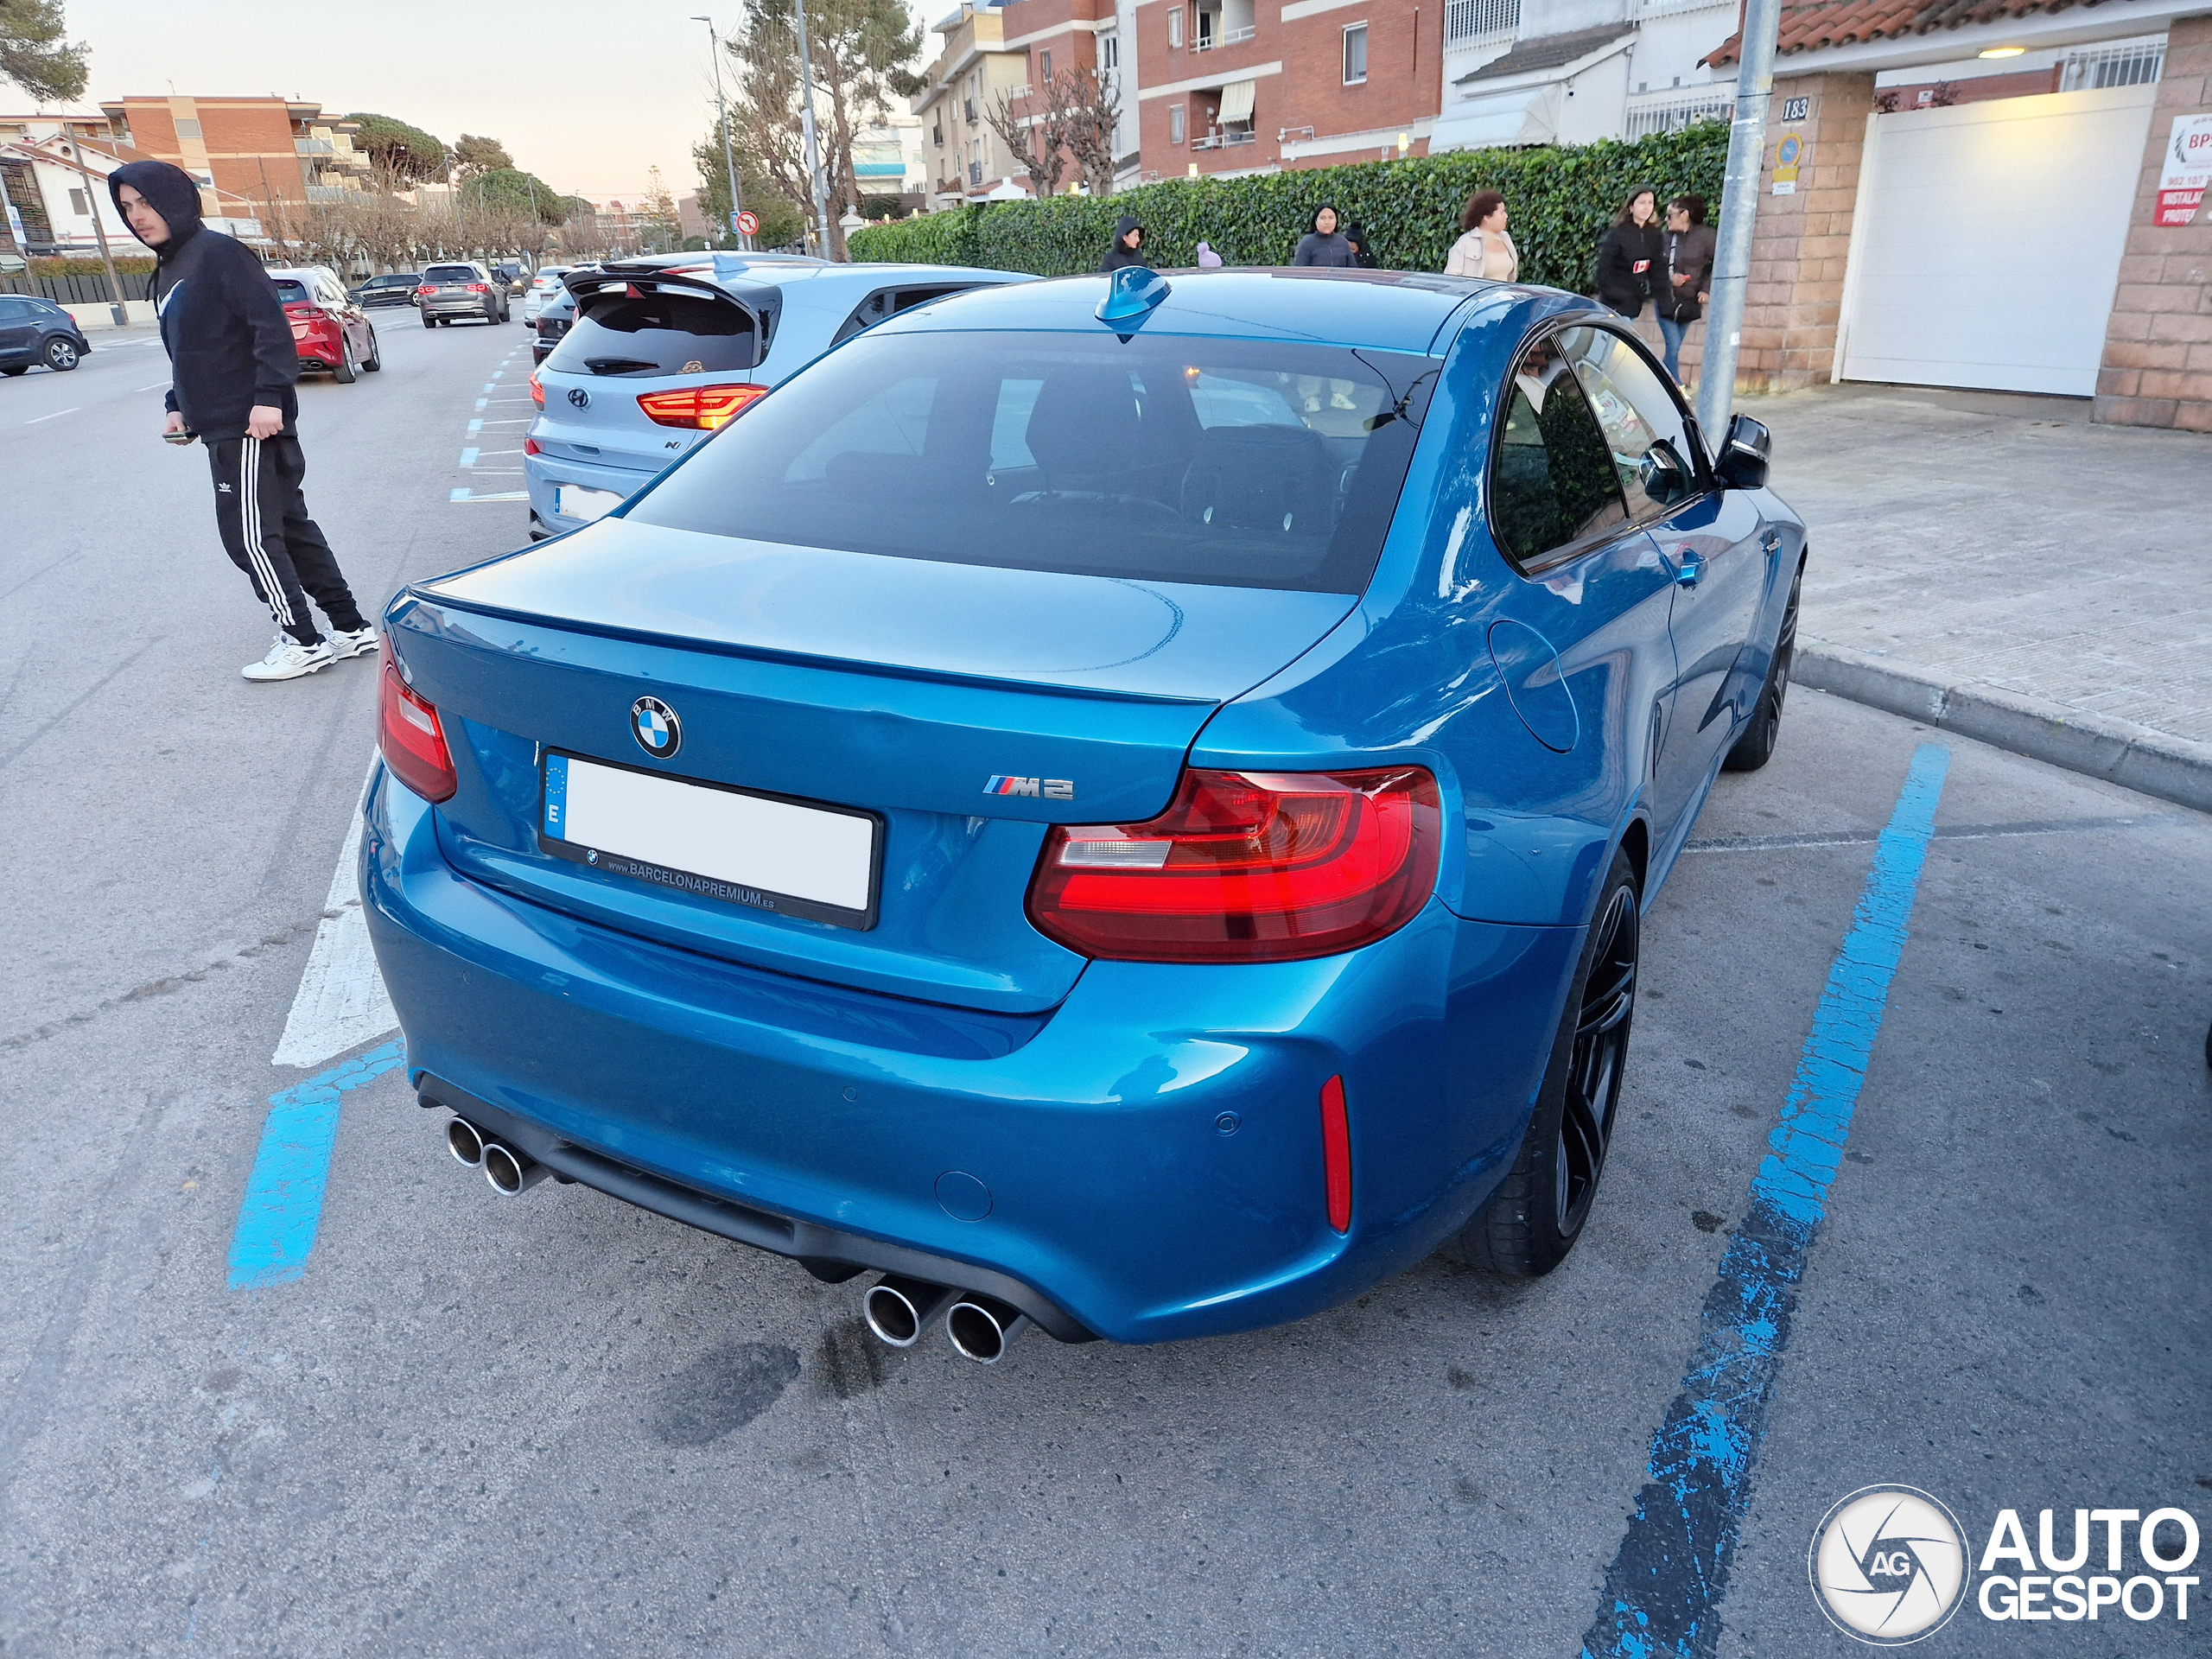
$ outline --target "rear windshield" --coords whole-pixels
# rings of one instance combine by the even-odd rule
[[[1125,342],[1101,334],[941,333],[860,336],[784,385],[711,441],[628,511],[631,521],[752,539],[958,563],[1204,584],[1357,594],[1370,576],[1411,456],[1416,428],[1393,411],[1431,365],[1427,359],[1322,346],[1139,335]]]
[[[285,278],[272,279],[279,300],[283,303],[308,302],[312,297],[304,283],[296,279]]]
[[[749,314],[738,305],[694,294],[651,293],[634,296],[613,294],[593,296],[546,366],[562,372],[644,376],[706,372],[745,372],[753,366],[753,323]]]
[[[482,280],[478,272],[471,267],[447,265],[429,268],[424,274],[424,280],[430,283],[464,283]]]

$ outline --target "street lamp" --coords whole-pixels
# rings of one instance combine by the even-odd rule
[[[710,17],[696,15],[692,20],[705,22],[709,29],[715,69],[715,92],[729,194],[730,229],[739,234],[741,248],[750,251],[750,238],[737,231],[736,216],[742,207],[720,68],[721,52],[717,35]]]
[[[798,43],[802,62],[803,97],[802,118],[804,157],[810,174],[820,247],[820,257],[828,259],[830,245],[827,181],[820,162],[814,104],[814,93],[804,0],[795,0]]]

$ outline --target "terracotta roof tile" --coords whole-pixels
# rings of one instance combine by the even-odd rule
[[[2073,5],[2094,6],[2104,0],[1809,0],[1809,3],[1784,3],[1780,17],[1777,56],[1875,40],[1924,35],[1970,24],[2071,9]],[[1741,9],[1738,30],[1702,61],[1718,67],[1737,61],[1740,53]]]

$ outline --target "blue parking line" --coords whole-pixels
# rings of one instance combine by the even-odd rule
[[[396,1039],[270,1097],[257,1157],[244,1194],[229,1255],[228,1283],[231,1289],[260,1289],[302,1278],[317,1234],[342,1096],[404,1064],[404,1043]]]
[[[1751,1188],[1748,1215],[1733,1234],[1702,1307],[1700,1338],[1678,1393],[1652,1443],[1647,1483],[1602,1586],[1597,1617],[1583,1639],[1582,1659],[1710,1659],[1717,1651],[1725,1593],[1808,1255],[1819,1230],[1903,949],[1949,758],[1947,747],[1927,744],[1917,748],[1888,825],[1880,836],[1851,927],[1832,966],[1793,1082]]]
[[[464,449],[461,454],[459,463],[461,467],[473,467],[478,457],[479,448],[472,447]]]
[[[467,431],[472,434],[480,431],[485,423],[481,418],[469,420],[467,428]]]

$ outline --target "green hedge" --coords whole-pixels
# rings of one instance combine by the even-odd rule
[[[1707,197],[1717,221],[1729,130],[1726,122],[1709,121],[1633,143],[1471,151],[1234,178],[1172,179],[1099,200],[1067,196],[971,206],[859,231],[849,238],[851,257],[861,262],[915,261],[1062,275],[1096,269],[1119,214],[1134,213],[1146,225],[1150,262],[1163,268],[1194,265],[1197,241],[1204,239],[1230,264],[1288,264],[1314,206],[1330,201],[1345,219],[1363,221],[1382,264],[1395,269],[1440,271],[1456,236],[1460,207],[1478,189],[1497,189],[1504,195],[1525,280],[1586,292],[1593,286],[1596,245],[1623,199],[1635,184],[1651,184],[1662,197],[1691,191]]]

